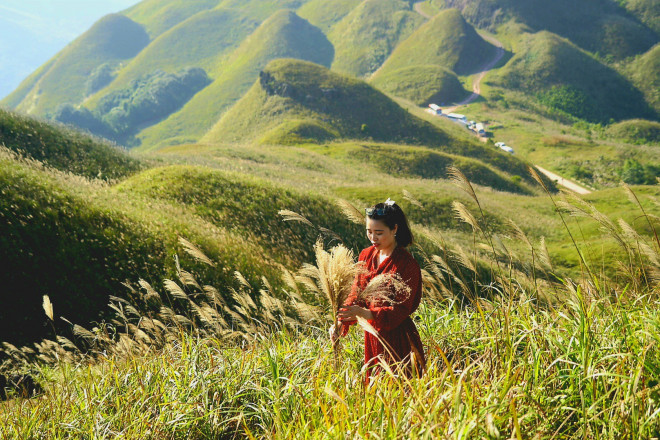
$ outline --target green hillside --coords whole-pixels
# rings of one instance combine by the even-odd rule
[[[660,114],[660,42],[646,53],[638,57],[626,67],[624,69],[637,87],[642,91],[647,101],[657,114]]]
[[[437,65],[416,65],[397,69],[383,69],[378,71],[370,81],[373,86],[387,93],[410,100],[418,105],[423,106],[433,102],[441,105],[459,101],[469,94],[463,87],[455,73]]]
[[[98,178],[106,180],[118,179],[136,172],[142,168],[139,161],[130,156],[126,152],[99,140],[69,129],[55,126],[0,109],[0,145],[26,158],[37,160],[52,168],[90,178]]]
[[[467,138],[454,138],[441,129],[412,115],[383,94],[362,81],[336,73],[314,64],[297,60],[282,59],[271,62],[264,70],[259,79],[245,96],[221,118],[217,124],[201,139],[202,143],[254,142],[285,145],[301,143],[320,143],[343,139],[355,139],[425,145],[449,154],[475,158],[487,163],[511,175],[517,175],[531,181],[524,162]]]
[[[609,126],[607,132],[612,138],[622,140],[632,144],[656,144],[660,145],[660,122],[641,120],[627,120]]]
[[[480,37],[471,25],[466,22],[457,9],[451,9],[439,13],[426,23],[418,28],[414,33],[397,47],[374,76],[385,74],[394,70],[420,65],[437,65],[461,75],[473,73],[478,70],[487,61],[492,58],[495,52],[495,48]]]
[[[141,26],[123,15],[113,14],[100,19],[94,26],[56,55],[55,60],[50,67],[39,79],[16,107],[19,111],[42,116],[52,112],[61,104],[66,103],[78,104],[84,99],[86,92],[86,84],[92,72],[102,64],[118,65],[120,61],[132,58],[149,43],[149,37]]]
[[[125,11],[123,13],[133,20],[143,25],[152,39],[156,37],[199,12],[213,8],[218,4],[219,0],[197,0],[193,1],[171,0],[143,0]]]
[[[398,44],[409,36],[425,19],[418,14],[411,11],[409,2],[398,0],[365,0],[335,25],[329,33],[328,37],[335,47],[335,58],[331,68],[336,71],[360,77],[373,74],[387,58]]]
[[[565,37],[580,47],[594,53],[619,59],[645,52],[659,40],[657,34],[618,4],[627,4],[629,1],[594,0],[588,1],[558,0],[552,1],[536,0],[446,0],[442,6],[459,8],[469,21],[480,27],[488,27],[492,29],[510,19],[514,19],[536,31],[546,30]],[[639,6],[643,11],[645,6]]]
[[[215,9],[201,12],[171,28],[158,37],[124,67],[113,82],[104,90],[84,104],[88,108],[95,109],[104,96],[127,86],[132,81],[160,70],[170,73],[176,72],[187,67],[200,67],[206,70],[210,75],[215,76],[220,73],[214,71],[224,56],[240,45],[244,38],[255,30],[258,24],[237,11],[224,9]]]
[[[313,123],[328,136],[332,133],[338,138],[383,140],[392,142],[427,143],[434,145],[446,144],[451,141],[444,133],[410,115],[395,103],[362,81],[338,74],[312,63],[295,60],[282,59],[271,62],[260,75],[259,79],[245,96],[231,109],[227,112],[202,140],[202,142],[226,142],[249,141],[260,139],[264,141],[275,138],[285,139],[288,133],[284,130],[291,130],[291,121],[302,121],[306,124]]]
[[[219,7],[228,8],[239,10],[248,15],[253,19],[260,21],[264,21],[277,12],[284,9],[295,10],[299,8],[309,0],[220,0]]]
[[[448,167],[452,165],[459,168],[468,178],[471,182],[503,191],[526,194],[533,193],[528,188],[520,184],[520,178],[516,179],[504,172],[479,160],[438,151],[427,147],[408,146],[391,144],[378,144],[371,142],[350,142],[319,145],[307,145],[303,147],[316,153],[339,159],[353,167],[363,169],[369,167],[384,174],[401,178],[446,179]]]
[[[625,0],[623,3],[624,7],[637,17],[641,21],[654,31],[658,35],[660,35],[660,3],[654,0]]]
[[[48,72],[57,59],[57,55],[36,70],[20,83],[18,87],[11,93],[1,100],[0,99],[0,104],[8,107],[14,109],[22,102],[30,91],[33,90],[38,81]]]
[[[334,53],[332,46],[320,30],[299,17],[293,12],[282,10],[272,15],[231,54],[218,68],[219,74],[212,83],[187,103],[180,112],[176,113],[158,125],[146,129],[140,137],[144,145],[148,148],[177,143],[183,143],[198,139],[211,128],[225,110],[241,98],[254,82],[260,72],[270,60],[286,57],[303,59],[329,66],[332,61]]]
[[[322,30],[326,33],[339,21],[343,18],[359,5],[364,0],[310,0],[297,10],[297,14]]]
[[[568,41],[556,35],[544,31],[533,34],[525,34],[514,57],[491,78],[492,83],[514,90],[522,90],[536,97],[542,104],[573,116],[593,122],[607,122],[611,119],[618,120],[634,118],[654,118],[654,113],[646,103],[641,92],[615,70],[604,65]]]

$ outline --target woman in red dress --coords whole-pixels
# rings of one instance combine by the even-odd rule
[[[387,201],[366,209],[366,233],[372,245],[360,252],[359,261],[363,262],[365,271],[356,277],[351,294],[338,315],[342,326],[340,335],[346,335],[351,325],[356,323],[358,317],[365,319],[377,331],[378,337],[365,330],[365,363],[368,367],[366,381],[378,371],[378,364],[383,361],[389,365],[394,372],[410,377],[422,374],[425,364],[424,350],[419,334],[413,321],[410,316],[419,306],[421,298],[421,271],[418,264],[406,248],[414,240],[405,215],[399,206],[388,198]],[[390,274],[398,276],[408,287],[407,291],[393,291],[390,295],[391,302],[374,301],[366,302],[357,299],[358,292],[362,291],[373,278],[380,274]]]

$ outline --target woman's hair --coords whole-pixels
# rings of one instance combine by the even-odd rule
[[[381,220],[386,224],[388,228],[393,229],[397,225],[396,239],[397,245],[404,247],[409,246],[413,241],[413,236],[411,231],[405,214],[399,205],[395,203],[379,203],[369,208],[366,209],[366,214],[370,219],[377,220]]]

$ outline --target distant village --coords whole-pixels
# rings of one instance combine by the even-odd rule
[[[456,123],[464,125],[469,130],[475,133],[480,138],[485,140],[488,136],[483,123],[474,121],[472,120],[468,121],[467,116],[462,114],[451,112],[445,113],[438,104],[430,103],[426,111],[434,115],[446,117]],[[514,154],[514,149],[502,142],[495,142],[494,146],[510,154]]]

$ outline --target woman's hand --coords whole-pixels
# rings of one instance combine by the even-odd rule
[[[358,317],[368,320],[373,319],[373,314],[369,309],[354,305],[339,308],[338,318],[340,322],[345,323],[352,322],[356,321]]]

